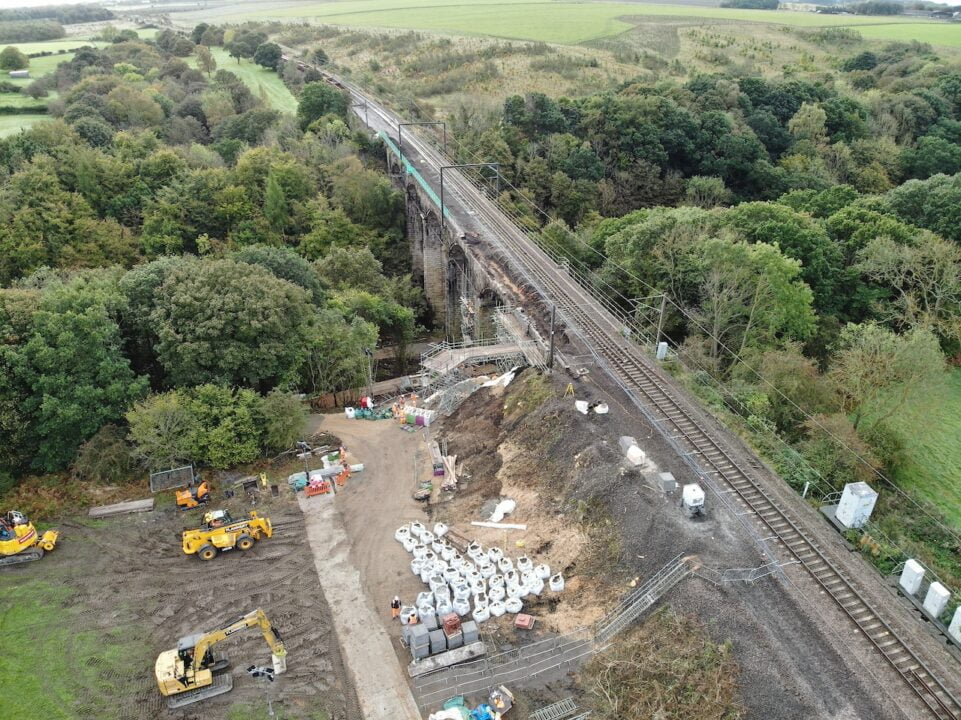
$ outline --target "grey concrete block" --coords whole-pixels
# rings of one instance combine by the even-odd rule
[[[447,646],[446,637],[443,630],[435,630],[430,632],[429,636],[430,640],[430,654],[433,655],[447,651]]]
[[[429,614],[422,618],[422,623],[431,633],[439,628],[438,621],[436,614]]]
[[[463,642],[465,646],[478,641],[479,637],[479,633],[476,621],[467,621],[462,624]]]
[[[429,645],[429,630],[422,622],[412,626],[409,636],[409,645],[412,647],[425,647]]]
[[[464,635],[462,630],[447,636],[447,645],[448,649],[452,650],[460,648],[464,645]]]
[[[412,647],[411,650],[412,656],[414,660],[424,659],[430,656],[430,649],[429,644],[417,647]]]

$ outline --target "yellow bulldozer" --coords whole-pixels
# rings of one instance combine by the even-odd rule
[[[227,672],[229,664],[224,656],[214,656],[213,646],[240,631],[258,626],[271,650],[274,675],[286,671],[286,651],[280,635],[271,625],[264,611],[259,608],[234,622],[213,631],[197,633],[183,637],[179,640],[176,648],[161,652],[155,663],[155,677],[161,694],[167,698],[168,708],[175,709],[231,691],[233,684],[232,676]]]
[[[45,551],[53,551],[59,536],[59,532],[52,530],[47,530],[41,534],[25,515],[15,510],[10,510],[0,520],[0,567],[38,560],[43,557]]]
[[[271,521],[266,517],[262,517],[255,511],[250,511],[248,518],[234,521],[227,510],[215,510],[204,513],[203,524],[200,528],[184,530],[182,536],[183,552],[188,555],[195,554],[205,561],[214,559],[220,552],[236,548],[242,551],[250,550],[261,537],[270,538],[273,532]]]

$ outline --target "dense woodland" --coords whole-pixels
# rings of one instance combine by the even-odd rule
[[[114,480],[130,470],[131,456],[151,468],[186,460],[221,468],[289,447],[301,429],[305,411],[289,392],[314,394],[364,385],[368,375],[367,349],[409,342],[424,312],[422,296],[406,276],[402,200],[375,163],[384,157],[348,127],[344,96],[326,84],[305,85],[297,118],[276,113],[190,41],[161,33],[155,42],[141,42],[126,32],[104,49],[82,48],[43,82],[60,94],[50,107],[57,119],[0,142],[0,329],[0,461],[7,484],[22,473],[73,469],[82,477]],[[181,41],[187,42],[196,62],[186,62]]]

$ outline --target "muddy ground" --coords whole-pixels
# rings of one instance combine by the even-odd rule
[[[605,400],[612,406],[609,415],[581,415],[574,410],[572,397],[563,397],[568,378],[558,375],[551,381],[540,381],[528,370],[503,394],[480,390],[443,423],[451,454],[457,454],[471,480],[449,504],[433,506],[432,515],[464,531],[490,499],[504,494],[518,499],[518,510],[508,521],[529,524],[529,531],[502,537],[503,542],[523,540],[526,553],[563,571],[573,581],[559,597],[548,597],[528,606],[546,629],[564,631],[595,620],[636,580],[642,582],[678,554],[696,554],[705,566],[704,576],[688,578],[661,601],[679,612],[699,618],[715,642],[731,641],[741,670],[741,696],[749,718],[807,718],[870,719],[914,717],[897,710],[903,688],[886,686],[883,667],[862,664],[862,658],[848,652],[847,642],[856,633],[852,625],[831,626],[796,590],[790,577],[773,575],[750,583],[714,583],[711,571],[757,567],[773,559],[762,555],[743,519],[709,495],[707,517],[690,520],[680,510],[677,496],[668,496],[626,467],[617,444],[619,435],[633,435],[661,470],[673,473],[680,484],[695,481],[692,472],[624,400],[609,393],[589,377],[574,384],[577,398]],[[578,691],[575,676],[534,680],[527,688],[533,706]],[[501,621],[500,635],[504,643],[516,641],[516,632]],[[488,543],[498,538],[469,532]]]
[[[174,647],[180,636],[215,628],[261,606],[282,636],[288,651],[288,670],[270,688],[274,704],[286,718],[357,719],[353,691],[346,682],[337,643],[331,628],[330,614],[303,536],[304,519],[291,492],[283,492],[279,498],[261,500],[255,507],[270,517],[275,527],[273,539],[263,540],[249,552],[232,551],[206,563],[183,554],[178,536],[184,526],[199,522],[200,511],[180,512],[169,504],[152,512],[95,521],[83,519],[58,523],[62,543],[41,561],[0,570],[0,588],[11,589],[22,583],[42,582],[52,590],[44,600],[58,596],[57,587],[67,589],[59,616],[76,637],[93,637],[100,646],[88,664],[122,655],[121,665],[106,663],[102,672],[85,667],[83,685],[62,680],[74,698],[58,717],[152,720],[212,720],[230,717],[258,717],[266,712],[265,685],[244,673],[248,664],[270,665],[270,652],[256,627],[216,646],[232,660],[233,691],[179,711],[168,711],[153,679],[153,659],[163,650]],[[32,636],[46,654],[71,653],[62,641],[44,646],[46,627],[37,627]],[[230,508],[235,517],[252,507],[245,496],[211,505]],[[0,619],[10,607],[8,601],[23,602],[13,591],[0,595]]]

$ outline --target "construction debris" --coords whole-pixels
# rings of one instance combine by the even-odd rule
[[[444,456],[443,461],[446,476],[441,490],[452,492],[457,489],[458,479],[456,468],[456,455],[454,456]]]
[[[431,440],[428,445],[428,449],[431,459],[433,475],[435,476],[444,476],[445,471],[444,457],[441,452],[437,440]]]
[[[484,382],[480,387],[506,387],[511,383],[520,367],[521,366],[515,366],[509,371],[491,380]]]
[[[92,518],[101,518],[124,514],[153,511],[154,505],[154,498],[149,499],[130,501],[90,508],[87,515]]]
[[[507,515],[511,514],[516,508],[516,502],[512,499],[506,498],[498,502],[488,520],[494,523],[499,523]]]

